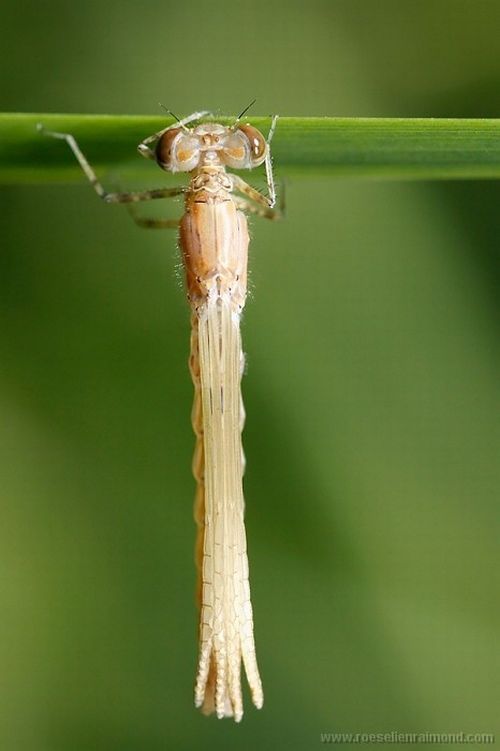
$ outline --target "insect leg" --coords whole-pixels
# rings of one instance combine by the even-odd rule
[[[258,205],[258,207],[254,206],[250,209],[251,204],[244,199],[235,197],[238,201],[243,201],[247,207],[252,213],[256,213],[271,219],[277,219],[281,217],[283,213],[284,203],[283,197],[279,209],[274,208],[275,202],[275,198],[274,200],[261,194],[257,189],[247,183],[238,175],[232,173],[233,186],[236,190]],[[260,211],[255,210],[259,207]]]
[[[162,229],[177,229],[179,225],[179,219],[173,219],[151,218],[139,216],[134,210],[131,204],[127,204],[126,207],[130,216],[137,225],[143,228]]]
[[[259,216],[273,220],[280,219],[282,215],[280,210],[268,206],[268,205],[256,204],[242,197],[237,196],[233,196],[233,199],[237,208]]]
[[[278,119],[278,115],[275,115],[272,120],[271,127],[268,134],[267,141],[267,146],[265,162],[266,177],[269,199],[269,204],[272,209],[276,202],[276,196],[274,178],[273,173],[271,152],[270,145],[276,128],[276,124]]]
[[[48,136],[66,141],[75,156],[87,178],[97,194],[105,203],[132,203],[181,195],[186,189],[182,186],[141,191],[123,192],[110,192],[106,191],[98,179],[93,169],[78,145],[77,141],[71,134],[54,132],[46,130],[42,124],[38,124],[38,130]]]

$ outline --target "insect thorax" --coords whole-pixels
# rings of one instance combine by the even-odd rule
[[[224,198],[227,198],[227,194],[233,191],[233,182],[230,175],[226,172],[223,166],[212,167],[202,167],[196,172],[192,178],[190,186],[191,190],[196,193],[204,192],[212,196],[220,195]]]

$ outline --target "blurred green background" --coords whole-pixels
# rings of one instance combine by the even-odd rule
[[[323,731],[495,731],[498,703],[495,505],[498,492],[498,391],[497,384],[499,185],[493,182],[402,183],[290,176],[287,220],[277,225],[252,219],[251,291],[243,326],[249,370],[244,380],[247,520],[258,655],[264,684],[266,706],[258,713],[247,698],[243,725],[203,718],[192,706],[196,643],[191,407],[192,389],[187,368],[189,329],[175,234],[140,231],[120,207],[103,207],[87,185],[5,187],[1,190],[0,465],[1,487],[0,749],[4,751],[154,751],[161,749],[316,749]],[[367,116],[500,117],[499,1],[495,0],[315,0],[207,2],[1,0],[0,107],[6,111],[158,114],[158,100],[181,115],[203,107],[236,114],[256,95],[256,114]],[[157,188],[162,176],[149,164],[149,183]],[[164,204],[169,216],[182,207]]]

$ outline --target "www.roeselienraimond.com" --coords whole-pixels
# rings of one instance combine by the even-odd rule
[[[460,732],[435,732],[431,731],[415,732],[390,731],[386,732],[320,732],[320,743],[331,744],[389,744],[394,743],[421,744],[491,744],[495,743],[495,736],[491,733],[458,731]]]

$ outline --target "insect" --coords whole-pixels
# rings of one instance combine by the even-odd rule
[[[197,112],[144,139],[137,147],[141,155],[156,162],[165,171],[191,173],[188,186],[134,192],[114,193],[105,190],[72,135],[39,129],[47,135],[66,141],[99,197],[107,203],[133,204],[137,202],[184,195],[185,210],[181,220],[147,218],[131,214],[140,227],[179,228],[192,326],[189,366],[195,390],[192,419],[196,441],[192,472],[196,478],[195,518],[198,528],[196,550],[200,614],[198,667],[195,685],[195,704],[207,714],[215,711],[218,717],[233,716],[238,723],[242,717],[241,665],[243,661],[253,702],[258,709],[263,705],[263,691],[256,658],[247,558],[242,479],[245,462],[241,442],[241,434],[245,417],[240,386],[244,363],[240,334],[240,320],[247,292],[247,255],[249,240],[245,211],[271,219],[279,218],[269,148],[278,117],[273,118],[267,140],[255,127],[240,121],[246,110],[229,127],[210,121],[187,127],[207,117],[208,112]],[[266,172],[268,195],[264,195],[226,168],[251,169],[263,164]]]

